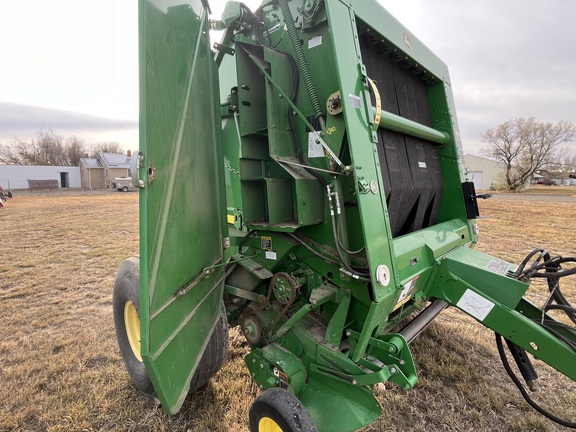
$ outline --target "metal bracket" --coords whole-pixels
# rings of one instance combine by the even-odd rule
[[[362,194],[367,194],[371,192],[371,188],[369,183],[362,177],[358,177],[358,184],[359,192]]]
[[[138,188],[144,188],[145,186],[144,181],[139,179],[139,171],[144,165],[144,153],[138,150],[133,152],[131,157],[130,164],[130,169],[133,185]]]
[[[218,43],[214,43],[213,48],[218,51],[222,52],[229,55],[233,55],[235,54],[235,50],[232,48],[226,45]]]
[[[332,115],[336,115],[342,113],[343,111],[342,101],[340,89],[339,91],[335,92],[329,96],[326,106],[327,106],[327,112]]]
[[[245,290],[235,287],[229,285],[225,285],[224,290],[225,293],[228,294],[257,303],[260,306],[266,306],[266,296],[250,291]]]

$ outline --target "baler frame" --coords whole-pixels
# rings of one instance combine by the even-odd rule
[[[514,265],[471,249],[477,241],[477,197],[463,167],[463,154],[447,66],[373,0],[268,0],[254,13],[238,2],[229,2],[221,20],[209,21],[207,0],[181,0],[169,4],[156,0],[140,0],[141,110],[141,150],[133,155],[134,184],[140,186],[140,298],[130,304],[140,304],[142,366],[155,392],[167,412],[178,412],[190,388],[206,382],[215,371],[203,369],[212,352],[221,364],[226,325],[240,326],[252,350],[245,359],[253,380],[264,390],[279,388],[254,404],[251,429],[270,420],[281,430],[293,430],[283,417],[271,418],[272,399],[298,398],[304,404],[298,413],[319,430],[353,430],[372,423],[381,411],[372,394],[377,383],[390,381],[408,390],[418,382],[409,343],[448,305],[455,306],[504,337],[522,355],[524,349],[576,381],[576,332],[556,324],[552,317],[523,299],[531,275],[517,273]],[[221,42],[209,49],[208,27],[225,31]],[[133,347],[122,352],[129,370],[133,363]],[[556,327],[560,337],[535,322],[539,318]],[[403,329],[398,326],[415,311],[421,314]],[[219,314],[223,301],[226,319]],[[123,326],[117,323],[120,341]]]

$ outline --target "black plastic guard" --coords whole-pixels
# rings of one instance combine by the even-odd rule
[[[473,182],[462,182],[462,188],[466,209],[468,219],[476,219],[476,217],[480,216],[474,184]]]

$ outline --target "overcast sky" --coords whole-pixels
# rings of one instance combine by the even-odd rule
[[[38,128],[47,127],[64,136],[75,134],[88,142],[119,141],[123,147],[134,149],[138,146],[137,0],[0,0],[0,143],[7,143],[14,137],[30,140]],[[481,133],[511,118],[534,116],[541,121],[569,120],[576,123],[576,62],[576,0],[486,0],[473,2],[454,0],[379,0],[383,5],[415,35],[434,51],[449,67],[465,153],[479,154]],[[225,0],[209,0],[214,14],[220,16]],[[257,6],[261,1],[244,0],[250,7]],[[576,142],[570,148],[576,154]]]

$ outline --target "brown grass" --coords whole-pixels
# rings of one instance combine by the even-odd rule
[[[7,207],[0,210],[0,224],[3,228],[0,265],[0,431],[7,431],[247,431],[247,411],[257,393],[242,362],[246,349],[239,334],[232,330],[229,360],[215,378],[197,394],[188,398],[180,414],[167,416],[155,402],[141,395],[132,387],[117,348],[111,311],[111,294],[118,263],[138,251],[137,218],[137,194],[115,194],[41,197],[21,196],[9,200]],[[412,346],[421,379],[416,389],[406,392],[391,385],[376,391],[384,413],[367,431],[445,430],[450,431],[552,431],[565,430],[535,413],[524,402],[505,374],[495,351],[492,333],[455,310],[444,313]],[[517,263],[534,247],[544,246],[554,253],[576,256],[574,225],[576,218],[576,204],[493,200],[481,203],[483,213],[493,217],[479,220],[482,240],[479,249]],[[562,416],[576,420],[575,384],[552,374],[541,394]],[[568,298],[576,299],[576,280],[572,277],[562,285]],[[545,299],[545,287],[536,285],[532,297],[538,303]],[[571,386],[569,392],[557,391],[563,385]]]
[[[576,196],[576,186],[549,186],[533,184],[529,189],[518,191],[505,190],[495,191],[488,191],[491,193],[513,193],[529,195],[559,195]]]

